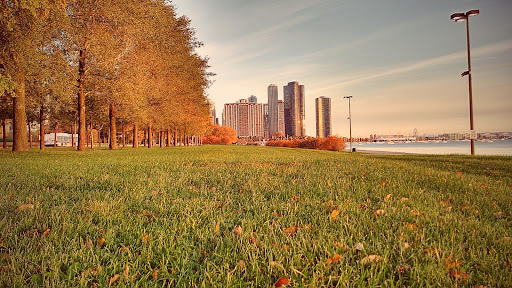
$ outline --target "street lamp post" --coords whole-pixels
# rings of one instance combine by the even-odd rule
[[[471,68],[470,49],[470,45],[469,22],[469,16],[479,15],[479,10],[470,10],[465,13],[454,13],[449,17],[456,22],[466,22],[467,38],[467,46],[468,66],[468,70],[462,73],[462,77],[468,74],[469,88],[469,94],[470,116],[470,127],[471,155],[475,155],[475,141],[473,119],[473,112],[472,89],[472,81]]]
[[[352,97],[353,96],[345,96],[344,98],[348,99],[349,101],[349,125],[350,141],[350,152],[352,152],[352,135],[351,130],[352,132],[351,125],[351,110],[350,101]]]

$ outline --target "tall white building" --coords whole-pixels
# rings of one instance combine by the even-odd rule
[[[331,99],[323,96],[315,99],[316,117],[316,136],[320,138],[327,137],[331,136]]]
[[[264,104],[258,103],[249,103],[246,99],[242,99],[235,103],[228,103],[224,105],[223,120],[223,125],[233,128],[237,132],[237,137],[242,138],[264,137],[264,129],[265,125],[264,120]]]
[[[278,86],[275,84],[270,84],[268,87],[268,114],[269,132],[270,136],[272,133],[279,132],[279,118],[278,95]]]

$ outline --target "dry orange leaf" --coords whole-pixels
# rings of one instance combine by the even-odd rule
[[[340,260],[343,256],[339,254],[335,254],[334,256],[327,259],[326,262],[327,264],[336,263]]]
[[[153,279],[155,282],[158,278],[158,270],[155,269],[152,274]]]
[[[298,203],[300,201],[300,197],[296,196],[294,196],[289,200],[292,202]]]
[[[254,237],[249,237],[249,242],[256,245],[259,245],[259,241]]]
[[[459,281],[462,280],[466,280],[468,277],[469,276],[465,273],[461,271],[452,271],[454,272],[450,272],[450,274],[454,279]]]
[[[458,176],[462,176],[463,174],[461,171],[457,171],[457,174]]]
[[[48,228],[42,233],[42,236],[47,236],[51,230],[52,229]]]
[[[143,243],[148,244],[150,243],[150,238],[149,234],[145,233],[143,233],[142,237]]]
[[[102,237],[99,237],[97,241],[97,246],[102,247],[104,245],[105,241],[106,240]]]
[[[420,215],[420,212],[416,210],[411,210],[411,213],[416,216]]]
[[[290,284],[290,280],[288,278],[284,277],[282,278],[281,278],[276,282],[274,286],[275,288]]]
[[[455,260],[454,262],[453,257],[453,255],[452,255],[445,259],[444,264],[447,269],[450,270],[459,266],[464,262],[459,260],[460,261]]]
[[[119,274],[115,274],[114,276],[109,278],[108,285],[109,286],[110,286],[120,278],[120,275]]]
[[[129,253],[130,253],[130,252],[129,248],[122,246],[124,247],[119,248],[118,251],[118,252]]]
[[[363,265],[365,265],[377,263],[382,261],[383,259],[383,257],[382,256],[374,255],[369,255],[365,257],[359,262]]]
[[[129,267],[127,264],[125,267],[124,273],[124,277],[127,278],[129,277]]]
[[[381,185],[384,189],[386,185],[386,180],[383,180],[381,184]]]
[[[391,199],[392,195],[393,194],[389,194],[384,197],[384,201],[387,202]]]
[[[239,235],[242,234],[243,230],[241,226],[239,225],[238,225],[234,228],[233,233],[237,236]]]
[[[215,229],[214,230],[215,234],[220,235],[220,228],[219,223],[216,223],[215,225]]]
[[[386,214],[385,210],[381,209],[379,209],[374,212],[375,216],[379,216],[384,215]]]
[[[339,211],[335,209],[334,211],[333,209],[330,215],[330,220],[332,221],[336,221],[338,217],[339,213]]]
[[[91,248],[93,245],[92,241],[90,240],[92,239],[87,238],[85,241],[85,245],[87,248]]]
[[[22,204],[24,205],[20,205],[15,211],[16,212],[29,210],[33,210],[34,209],[34,205],[32,204]]]
[[[297,230],[297,226],[295,225],[296,226],[291,226],[286,228],[285,231],[289,236],[293,236],[296,232]]]

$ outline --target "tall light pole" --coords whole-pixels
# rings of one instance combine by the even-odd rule
[[[352,131],[351,126],[351,110],[350,101],[352,97],[353,96],[345,96],[343,97],[349,100],[349,118],[348,116],[349,122],[350,139],[350,152],[352,152],[352,138],[351,129]]]
[[[469,94],[470,116],[470,127],[471,155],[475,155],[475,134],[473,122],[473,112],[472,89],[472,81],[471,68],[470,49],[470,45],[469,22],[469,16],[479,15],[479,10],[470,10],[465,13],[454,13],[449,17],[456,22],[466,22],[467,34],[467,44],[468,66],[468,70],[462,73],[462,77],[468,75],[469,80]]]

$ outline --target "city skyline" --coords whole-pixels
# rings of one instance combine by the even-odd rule
[[[321,96],[332,98],[332,131],[334,135],[348,136],[348,108],[342,96],[352,95],[353,137],[367,137],[371,134],[409,134],[416,128],[420,133],[469,132],[469,112],[467,80],[459,75],[467,69],[466,29],[464,24],[454,22],[449,18],[452,13],[480,8],[480,15],[472,17],[470,23],[475,131],[512,131],[512,83],[508,80],[512,74],[512,27],[509,15],[512,10],[512,2],[505,0],[481,1],[469,0],[409,2],[404,0],[392,1],[304,1],[245,1],[223,0],[207,3],[198,0],[174,1],[177,11],[188,16],[197,31],[197,38],[206,44],[198,50],[198,54],[210,57],[211,71],[217,73],[212,86],[208,91],[209,97],[219,105],[252,95],[265,99],[269,82],[284,86],[291,78],[308,87],[305,103],[306,114],[305,125],[307,135],[314,136],[315,130],[314,99]]]

